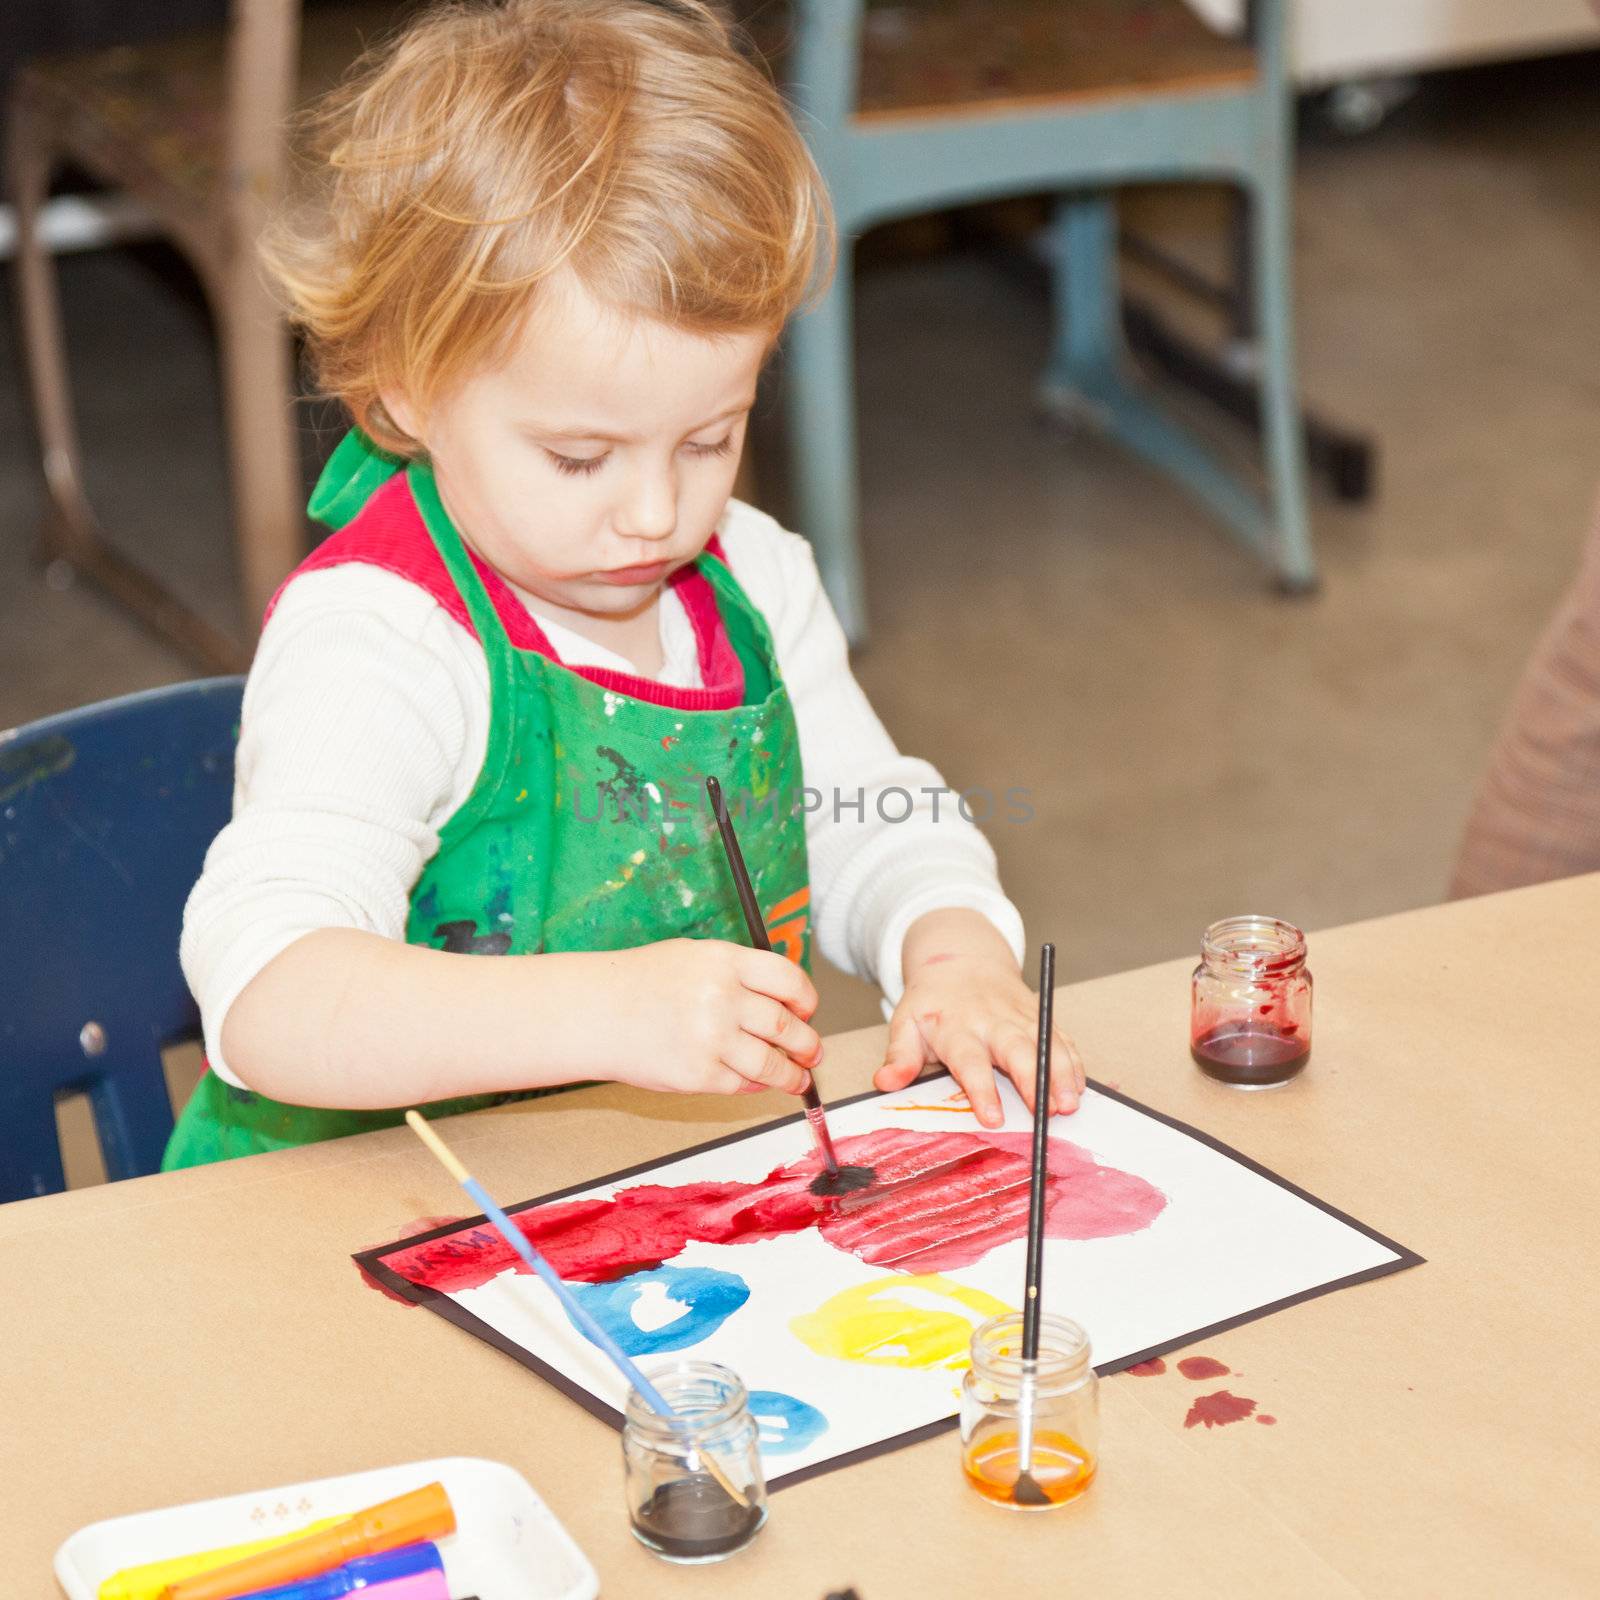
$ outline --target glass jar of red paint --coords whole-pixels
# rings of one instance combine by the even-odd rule
[[[650,1370],[646,1375],[674,1414],[666,1417],[654,1410],[637,1390],[629,1390],[622,1437],[627,1501],[632,1531],[642,1544],[664,1559],[688,1565],[722,1560],[747,1546],[767,1520],[767,1497],[757,1429],[743,1381],[727,1367],[704,1361],[684,1361]]]
[[[1011,1312],[989,1319],[972,1332],[969,1367],[963,1379],[960,1420],[963,1471],[974,1490],[993,1503],[1015,1509],[1043,1509],[1069,1503],[1086,1491],[1095,1476],[1098,1454],[1098,1385],[1084,1328],[1064,1316],[1041,1312],[1037,1361],[1025,1363],[1022,1356],[1023,1317]],[[1024,1470],[1032,1481],[1030,1491],[1018,1492]]]
[[[1191,1055],[1200,1068],[1213,1078],[1238,1087],[1259,1088],[1285,1083],[1304,1069],[1311,1051],[1312,989],[1305,934],[1294,925],[1273,917],[1248,915],[1226,918],[1211,925],[1203,934],[1200,959],[1192,980]]]

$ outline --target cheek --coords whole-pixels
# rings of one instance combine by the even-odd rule
[[[565,571],[588,570],[595,562],[595,552],[607,523],[610,503],[605,482],[581,476],[564,475],[539,459],[524,459],[502,477],[496,504],[496,520],[506,538],[524,556],[553,576]]]
[[[464,509],[468,507],[479,521],[496,521],[495,510],[505,497],[504,481],[508,458],[491,450],[485,450],[478,440],[457,438],[440,441],[433,449],[435,471],[441,483],[449,489],[452,500]]]
[[[583,480],[569,480],[551,468],[536,451],[514,445],[481,462],[481,492],[498,528],[525,543],[532,535],[541,534],[538,543],[562,542],[564,531],[583,521],[582,508],[591,496],[584,493],[590,486]]]
[[[692,519],[710,524],[718,519],[732,494],[741,456],[736,450],[728,456],[699,463],[683,487],[683,510]]]

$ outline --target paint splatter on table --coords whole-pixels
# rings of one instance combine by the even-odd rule
[[[1253,1399],[1236,1395],[1227,1390],[1221,1390],[1211,1394],[1199,1397],[1190,1408],[1183,1425],[1187,1429],[1202,1425],[1208,1429],[1227,1425],[1243,1420],[1256,1412],[1258,1403]]]

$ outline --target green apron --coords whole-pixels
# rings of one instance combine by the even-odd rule
[[[408,943],[488,955],[619,949],[682,936],[747,942],[745,927],[702,788],[709,773],[742,803],[741,842],[776,948],[809,966],[809,900],[799,748],[793,712],[765,622],[721,560],[704,553],[698,560],[744,674],[743,703],[726,710],[683,709],[607,689],[545,654],[513,645],[423,462],[405,468],[415,505],[483,644],[489,673],[491,708],[484,764],[471,794],[441,830],[439,848],[412,890],[406,934]],[[162,1166],[168,1170],[397,1125],[405,1107],[362,1112],[291,1105],[229,1086],[208,1070],[179,1118]],[[334,455],[311,502],[311,512],[339,525],[350,522],[398,465],[354,432]],[[526,1097],[502,1093],[447,1100],[426,1108],[437,1117]]]

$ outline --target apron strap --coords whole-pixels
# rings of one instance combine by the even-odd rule
[[[491,684],[489,754],[502,748],[497,733],[508,733],[514,678],[514,652],[487,589],[440,497],[430,462],[415,460],[406,469],[409,488],[450,577],[465,604],[485,658]]]
[[[462,599],[487,658],[494,685],[510,685],[514,650],[486,585],[440,497],[430,463],[417,459],[406,467],[407,479],[414,499],[449,574]],[[724,562],[704,551],[695,563],[698,571],[708,580],[730,642],[744,672],[744,704],[761,704],[776,685],[776,658],[768,626]]]
[[[360,428],[351,428],[340,443],[324,467],[307,506],[308,515],[336,532],[354,519],[383,484],[406,467],[405,460],[381,449]]]

